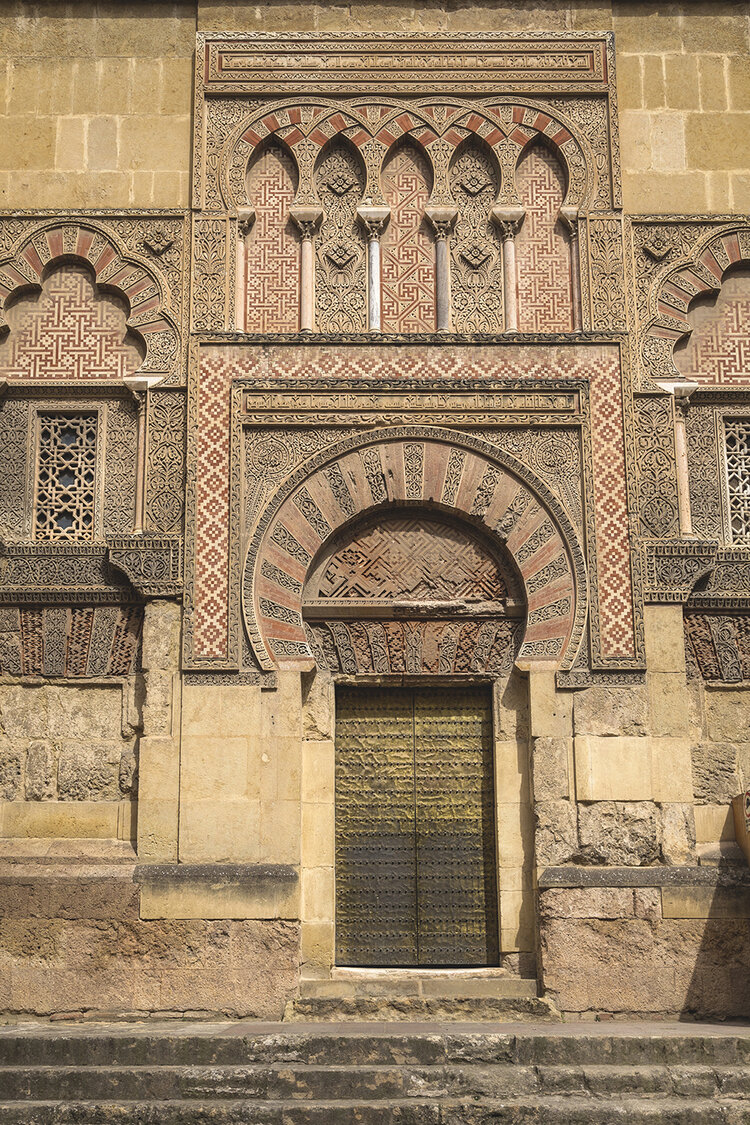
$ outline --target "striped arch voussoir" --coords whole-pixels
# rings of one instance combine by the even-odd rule
[[[652,318],[646,333],[643,348],[644,359],[651,375],[662,378],[669,377],[678,378],[679,374],[674,364],[673,353],[675,345],[693,331],[687,314],[695,299],[704,294],[718,292],[728,271],[738,265],[750,263],[750,224],[715,234],[700,244],[694,257],[676,265],[663,276],[654,297],[655,314]]]
[[[566,208],[581,208],[592,190],[595,172],[593,158],[585,154],[568,127],[547,110],[533,105],[505,104],[483,110],[479,108],[460,108],[440,124],[429,106],[404,108],[400,111],[384,105],[382,115],[375,112],[364,117],[359,105],[355,111],[344,107],[318,105],[305,107],[294,104],[269,111],[240,131],[233,147],[238,158],[237,145],[245,152],[245,165],[251,156],[247,149],[255,150],[274,137],[283,142],[296,159],[299,144],[317,151],[306,161],[308,168],[313,166],[320,151],[337,135],[343,133],[353,145],[364,153],[365,146],[375,141],[382,147],[382,164],[386,161],[392,148],[407,138],[415,141],[429,157],[431,145],[440,140],[454,150],[471,135],[479,137],[492,149],[511,143],[517,148],[516,162],[529,144],[541,137],[558,156],[567,174],[568,187],[564,204]],[[229,200],[240,187],[232,188],[228,179],[224,190]],[[235,159],[229,153],[224,173],[232,179],[229,170]],[[510,184],[505,193],[509,197],[516,194]],[[234,205],[244,205],[244,200],[233,198]],[[302,169],[298,160],[298,171],[302,182]]]
[[[327,543],[342,528],[382,507],[383,511],[408,506],[442,510],[472,524],[505,548],[514,561],[526,595],[527,619],[519,660],[552,662],[562,668],[571,666],[581,641],[586,610],[586,577],[580,543],[563,510],[541,482],[531,480],[527,469],[478,440],[435,429],[428,432],[416,427],[399,427],[386,434],[355,437],[314,459],[296,473],[271,502],[248,548],[243,584],[243,611],[247,632],[261,666],[271,671],[274,667],[309,668],[315,662],[303,625],[302,602],[305,581]]]

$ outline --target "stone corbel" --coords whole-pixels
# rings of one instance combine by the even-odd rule
[[[366,231],[368,240],[368,302],[369,330],[381,332],[381,253],[380,238],[390,217],[390,208],[386,206],[365,204],[357,207],[357,214]]]
[[[577,206],[564,205],[560,208],[559,217],[570,238],[571,258],[571,292],[573,319],[573,331],[582,331],[582,319],[580,269],[579,220],[579,212]]]
[[[517,267],[516,262],[515,238],[523,222],[525,215],[525,209],[518,205],[496,205],[491,212],[491,218],[498,227],[502,238],[503,278],[505,314],[505,331],[518,331]]]
[[[644,599],[647,603],[664,604],[686,604],[697,582],[715,568],[718,555],[718,543],[711,541],[670,539],[642,543],[644,584]]]
[[[252,207],[241,207],[237,211],[236,283],[235,294],[235,323],[238,331],[246,331],[247,321],[247,238],[255,222],[256,214]]]
[[[300,331],[305,332],[313,332],[315,328],[314,318],[315,300],[315,284],[313,238],[323,213],[319,206],[298,206],[290,209],[290,216],[301,235],[301,289],[300,312]]]
[[[127,578],[140,595],[151,598],[175,596],[181,592],[181,555],[180,540],[176,538],[147,536],[120,536],[109,538],[107,544],[107,561]]]
[[[436,247],[436,292],[437,332],[450,332],[452,327],[451,320],[452,304],[451,300],[450,259],[448,244],[448,238],[458,213],[457,208],[444,206],[428,206],[424,212],[435,233]]]
[[[698,387],[697,383],[686,380],[655,380],[662,390],[673,395],[675,402],[675,447],[677,474],[679,512],[681,534],[689,538],[693,535],[689,488],[689,473],[687,449],[686,419],[690,396]]]

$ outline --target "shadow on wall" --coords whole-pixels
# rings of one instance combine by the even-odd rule
[[[704,1019],[750,1019],[750,866],[734,862],[721,862],[719,868],[700,868],[715,879],[710,883],[685,887],[662,888],[663,917],[672,919],[677,931],[673,939],[676,946],[697,940],[697,952],[685,993],[685,1000],[681,1015],[683,1020]]]

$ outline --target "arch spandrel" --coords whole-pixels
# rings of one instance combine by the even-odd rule
[[[563,508],[544,485],[514,458],[474,438],[435,428],[428,433],[417,427],[400,427],[350,440],[312,459],[288,480],[268,506],[248,546],[243,585],[243,612],[248,635],[261,667],[309,668],[316,662],[304,625],[303,600],[306,583],[336,535],[363,518],[400,510],[446,515],[471,534],[480,533],[497,552],[510,555],[528,612],[519,660],[541,660],[565,669],[571,665],[581,641],[586,610],[586,574],[582,550],[575,531]]]

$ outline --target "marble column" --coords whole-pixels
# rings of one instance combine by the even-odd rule
[[[503,274],[505,318],[505,332],[514,332],[518,330],[518,317],[517,274],[515,238],[522,224],[525,214],[523,208],[516,206],[496,207],[492,211],[492,218],[500,230],[502,242]]]
[[[450,332],[452,328],[452,309],[450,267],[449,236],[458,213],[456,208],[426,208],[426,215],[433,229],[435,236],[436,262],[436,327],[438,332]]]
[[[692,537],[693,533],[689,485],[689,475],[686,422],[690,396],[698,387],[697,383],[686,380],[657,380],[659,386],[674,396],[675,438],[675,447],[680,530],[681,536]]]
[[[573,331],[578,332],[582,330],[582,305],[580,275],[579,215],[577,208],[565,208],[560,209],[560,218],[569,235],[570,244],[571,291]]]
[[[315,271],[314,234],[322,215],[322,208],[310,206],[291,208],[290,215],[301,236],[300,249],[300,274],[301,278],[300,295],[300,331],[308,333],[315,331]]]
[[[255,211],[251,208],[239,208],[237,215],[238,219],[237,230],[235,308],[235,326],[238,331],[247,331],[247,239],[255,221]]]
[[[358,216],[366,231],[368,242],[368,319],[369,331],[381,332],[381,251],[380,238],[390,216],[390,209],[386,206],[362,205],[357,208]]]

